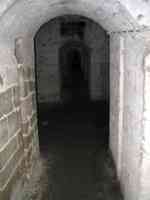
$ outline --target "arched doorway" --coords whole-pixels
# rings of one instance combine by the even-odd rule
[[[89,78],[90,58],[90,49],[82,42],[72,41],[68,41],[70,42],[67,42],[60,48],[59,53],[60,76],[61,84],[61,99],[63,103],[70,102],[74,102],[79,103],[79,101],[86,100],[84,99],[88,100],[90,95],[89,94]]]

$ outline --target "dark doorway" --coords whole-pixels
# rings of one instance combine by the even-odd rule
[[[64,104],[69,102],[74,103],[78,103],[89,99],[89,77],[88,75],[90,62],[89,57],[90,53],[89,52],[89,48],[85,47],[86,46],[82,43],[76,42],[70,42],[66,44],[61,48],[60,49],[60,63],[61,83],[61,98]]]
[[[99,26],[95,25],[86,18],[86,28],[84,34],[79,34],[81,31],[76,24],[80,21],[81,17],[77,16],[75,18],[71,16],[65,16],[65,30],[63,26],[61,38],[56,37],[61,23],[64,19],[58,20],[58,26],[55,27],[53,23],[44,26],[44,32],[39,32],[36,39],[36,47],[37,81],[37,88],[39,92],[38,114],[39,128],[39,138],[41,154],[48,162],[48,176],[49,181],[47,195],[42,199],[47,200],[76,200],[91,199],[95,200],[100,199],[123,200],[120,196],[119,189],[112,160],[108,150],[109,128],[109,102],[107,98],[107,93],[109,82],[109,39]],[[97,90],[104,94],[101,96],[97,96]],[[71,24],[68,29],[68,20]],[[58,96],[58,101],[54,98]],[[101,41],[99,44],[98,39]],[[97,81],[98,79],[103,81]],[[51,101],[53,99],[56,101]]]
[[[109,83],[109,39],[105,32],[103,35],[101,28],[98,34],[94,31],[90,34],[93,26],[98,30],[97,25],[94,25],[86,19],[86,26],[89,27],[89,32],[86,36],[86,30],[82,35],[79,27],[74,24],[74,19],[68,29],[68,23],[62,31],[63,33],[57,42],[56,37],[51,43],[52,36],[57,35],[57,29],[53,25],[45,29],[45,34],[41,33],[41,37],[35,39],[36,44],[37,84],[37,88],[39,92],[38,114],[40,143],[41,156],[47,161],[48,168],[48,172],[47,176],[49,181],[47,193],[45,195],[44,200],[76,200],[91,199],[95,200],[100,199],[122,200],[120,190],[111,156],[108,150],[109,138],[109,97],[107,100],[107,94]],[[101,90],[103,99],[99,96],[93,99],[93,91],[95,90]],[[96,47],[95,39],[98,43],[97,35],[100,35],[101,43]],[[59,101],[50,101],[59,94]],[[90,44],[89,42],[89,35],[93,36]],[[49,34],[48,30],[54,30],[53,34]],[[64,19],[71,21],[71,16]],[[57,70],[57,76],[53,71]],[[93,77],[94,79],[94,90],[93,89]],[[101,58],[97,60],[97,55]],[[101,81],[97,82],[98,77]],[[58,70],[60,74],[58,78]],[[50,94],[50,98],[46,97]],[[51,56],[49,53],[51,49]]]

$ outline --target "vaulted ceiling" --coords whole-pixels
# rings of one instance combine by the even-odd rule
[[[34,35],[41,25],[53,18],[65,14],[76,14],[84,16],[92,19],[100,24],[103,28],[109,32],[114,32],[132,30],[139,30],[150,26],[150,0],[0,0],[0,26],[2,27],[0,30],[0,36],[7,37],[12,37],[14,34],[19,35],[23,35],[27,34]]]

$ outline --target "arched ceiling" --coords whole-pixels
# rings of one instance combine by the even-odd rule
[[[0,30],[0,38],[11,38],[15,35],[17,36],[29,34],[34,35],[41,25],[53,18],[65,14],[76,14],[84,16],[92,19],[99,23],[103,28],[109,32],[117,32],[137,29],[138,30],[150,26],[150,2],[147,0],[0,0],[0,26],[2,27]]]

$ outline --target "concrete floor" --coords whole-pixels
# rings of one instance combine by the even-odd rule
[[[53,110],[45,106],[45,109],[39,110],[40,144],[42,156],[47,159],[49,159],[49,188],[44,200],[97,200],[95,199],[104,200],[122,200],[119,185],[117,181],[113,164],[108,148],[108,105],[104,102],[99,103],[90,103],[78,105],[72,104],[54,108]]]

